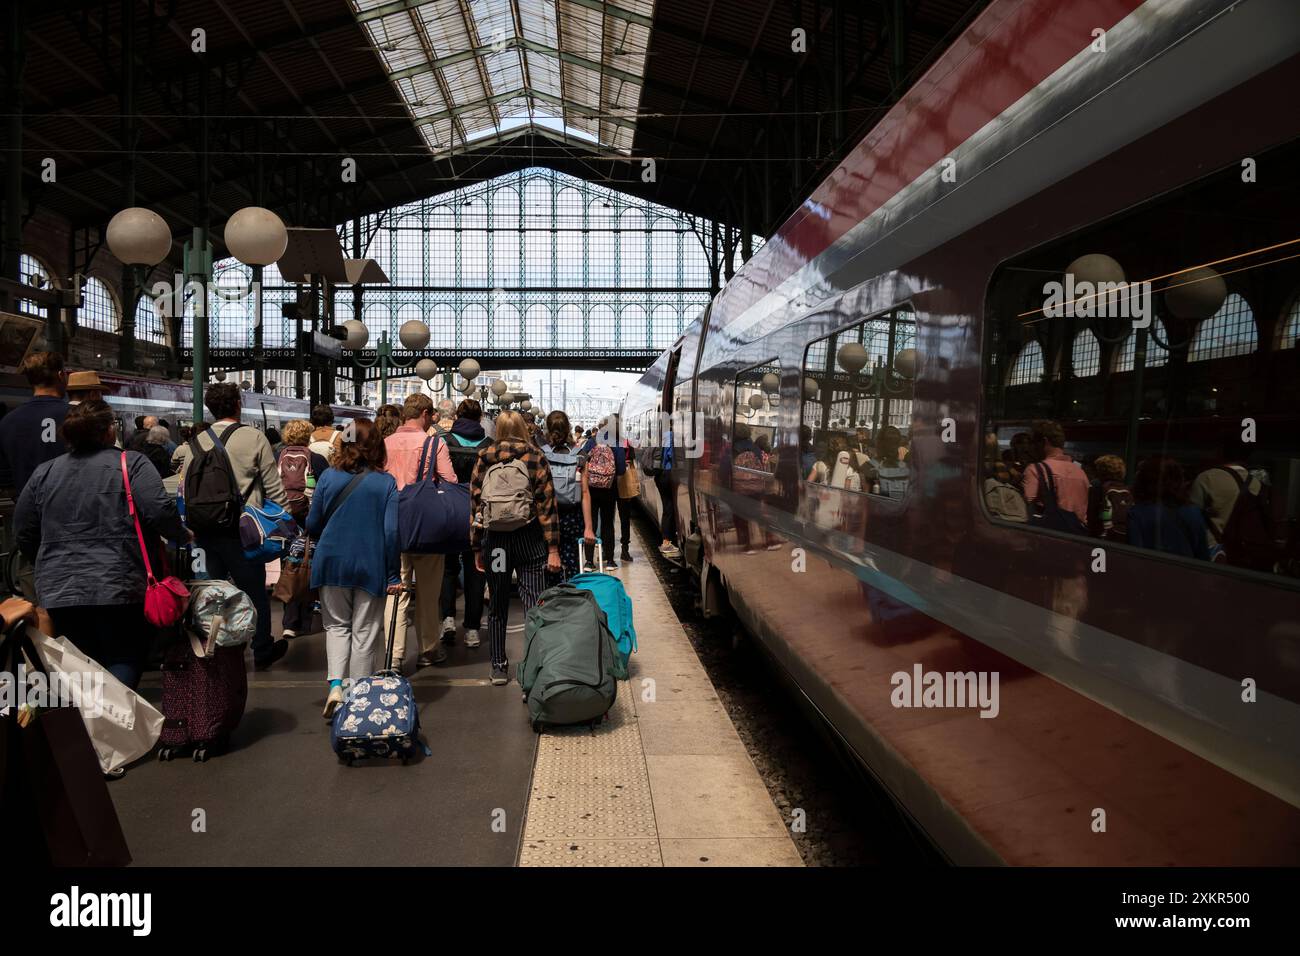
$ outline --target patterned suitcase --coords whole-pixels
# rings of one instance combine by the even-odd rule
[[[429,756],[430,751],[419,739],[420,722],[418,708],[411,685],[398,671],[392,669],[392,657],[396,630],[398,601],[393,601],[384,670],[352,683],[342,704],[334,714],[331,732],[331,744],[340,761],[350,766],[357,760],[369,757],[398,758],[404,764],[419,751]]]
[[[169,760],[189,752],[197,763],[206,761],[210,755],[228,749],[230,735],[238,725],[244,713],[248,691],[244,646],[217,646],[214,635],[205,642],[190,632],[187,640],[178,641],[165,655],[162,666],[162,712],[165,719],[160,738],[159,759]]]

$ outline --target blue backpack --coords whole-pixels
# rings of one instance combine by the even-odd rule
[[[291,514],[275,502],[265,499],[260,507],[245,504],[238,523],[240,540],[246,558],[266,563],[281,558],[288,543],[301,534],[301,530]]]
[[[557,452],[549,445],[543,445],[542,449],[550,468],[557,506],[575,507],[581,503],[581,483],[577,475],[579,458],[578,454]]]
[[[570,578],[568,584],[591,592],[605,615],[609,629],[618,645],[619,656],[613,667],[614,676],[625,681],[629,676],[628,666],[630,655],[637,650],[637,641],[633,623],[633,609],[631,600],[619,579],[610,575],[596,572],[585,572]]]

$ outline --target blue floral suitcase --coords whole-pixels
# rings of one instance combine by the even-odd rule
[[[331,732],[332,746],[340,761],[350,765],[356,760],[370,757],[402,759],[403,764],[418,753],[430,753],[419,739],[419,713],[411,685],[400,673],[392,668],[392,657],[396,627],[398,601],[393,601],[393,611],[387,646],[385,669],[353,683],[342,704],[334,714]]]

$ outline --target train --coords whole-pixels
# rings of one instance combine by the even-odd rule
[[[1286,0],[993,0],[628,391],[620,425],[659,478],[641,483],[641,506],[680,542],[706,614],[729,606],[821,720],[949,862],[980,865],[1294,865],[1300,861],[1300,415],[1299,116],[1284,97],[1300,87],[1300,4]],[[1128,485],[1168,458],[1195,484],[1214,480],[1233,441],[1248,445],[1247,486],[1263,485],[1278,560],[1266,568],[1181,556],[990,510],[988,484],[1040,421],[1056,422],[1078,462],[1106,454],[1125,465]]]

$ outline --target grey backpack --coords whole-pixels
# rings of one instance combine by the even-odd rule
[[[520,458],[495,463],[488,468],[483,479],[480,501],[479,517],[483,528],[490,531],[513,531],[525,525],[533,519],[533,495],[531,479],[526,465]]]

